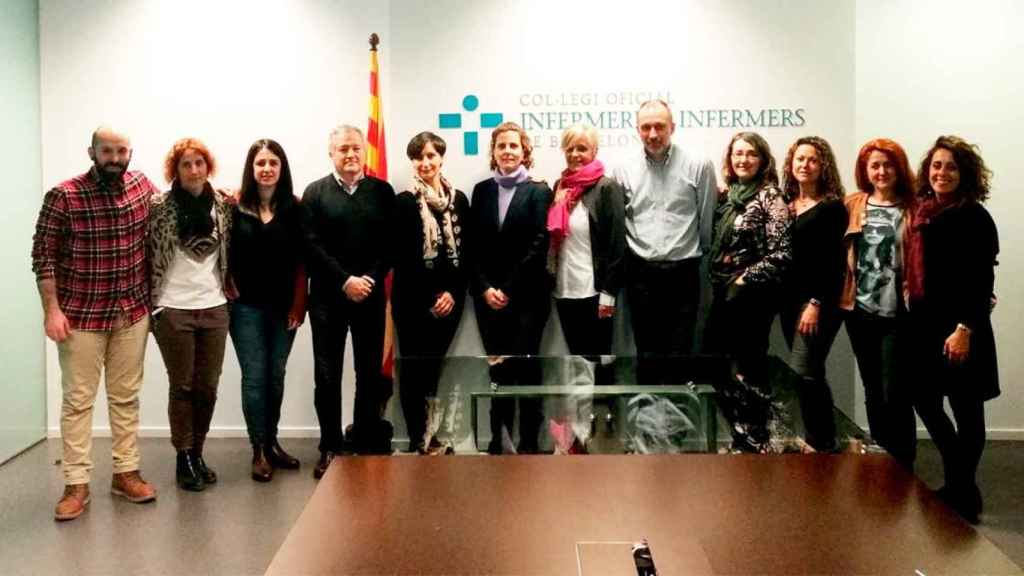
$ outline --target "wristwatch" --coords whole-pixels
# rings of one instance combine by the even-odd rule
[[[971,329],[966,325],[962,323],[958,323],[956,327],[957,332],[958,331],[964,331],[969,337],[971,334]]]
[[[810,298],[808,301],[809,304],[819,308],[821,307],[821,303],[818,299],[814,298]]]

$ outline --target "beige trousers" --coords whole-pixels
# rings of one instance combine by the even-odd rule
[[[63,399],[61,413],[61,428],[63,443],[63,474],[66,485],[88,483],[93,466],[91,458],[92,436],[92,413],[102,371],[105,372],[106,391],[112,439],[113,473],[131,472],[139,468],[137,437],[139,422],[139,393],[143,380],[143,364],[148,335],[149,317],[145,316],[134,324],[109,331],[87,331],[73,330],[66,340],[58,344],[59,359],[62,375]]]

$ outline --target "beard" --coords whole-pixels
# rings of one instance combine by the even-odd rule
[[[107,184],[116,184],[121,182],[124,174],[127,170],[128,162],[121,163],[113,161],[102,163],[94,160],[94,165],[101,181]]]

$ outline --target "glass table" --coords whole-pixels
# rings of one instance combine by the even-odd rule
[[[528,437],[537,437],[535,452],[551,454],[623,454],[725,452],[731,440],[727,424],[718,411],[714,384],[716,378],[728,377],[728,362],[719,357],[697,355],[665,360],[678,367],[676,380],[660,386],[638,382],[635,357],[528,356],[522,357],[451,356],[440,359],[405,357],[396,359],[395,392],[385,416],[395,424],[396,448],[407,448],[409,441],[402,408],[402,376],[419,381],[422,375],[438,371],[440,375],[434,408],[436,432],[432,436],[448,447],[443,452],[465,454],[493,451],[500,439],[503,453],[514,453],[523,440],[524,415],[528,416]],[[812,451],[803,439],[803,422],[796,393],[799,377],[778,357],[768,357],[773,399],[770,423],[772,453]],[[881,451],[848,415],[834,408],[839,450],[852,452]],[[505,437],[496,440],[491,425],[492,407],[501,402],[516,415],[504,430]]]

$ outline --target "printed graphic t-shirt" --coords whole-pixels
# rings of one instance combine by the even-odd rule
[[[866,219],[861,236],[858,240],[857,283],[856,301],[859,308],[869,313],[886,317],[895,317],[899,300],[899,281],[901,265],[897,234],[902,216],[901,206],[885,206],[875,205],[868,202],[866,209]]]

